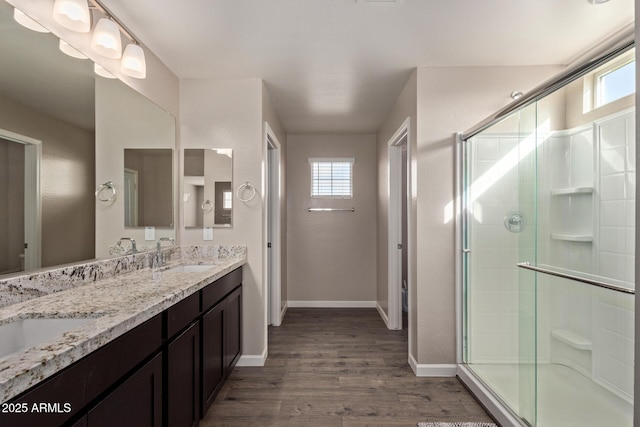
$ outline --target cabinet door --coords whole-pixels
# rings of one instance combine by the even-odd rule
[[[241,334],[242,328],[242,287],[239,287],[228,296],[225,300],[224,317],[223,317],[225,341],[224,359],[225,371],[225,377],[228,376],[240,357],[242,348],[242,338]]]
[[[199,322],[195,322],[186,330],[171,342],[167,348],[167,418],[169,427],[189,427],[198,425],[200,412],[200,339]]]
[[[224,355],[223,309],[225,304],[221,302],[203,316],[201,324],[202,332],[202,409],[201,415],[203,418],[214,399],[216,395],[222,386],[225,372]]]
[[[162,355],[158,354],[130,377],[93,408],[89,412],[86,418],[88,427],[122,426],[126,425],[144,427],[162,427]]]

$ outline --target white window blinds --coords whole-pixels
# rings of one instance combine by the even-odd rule
[[[352,167],[354,162],[354,158],[342,158],[328,159],[310,158],[309,162],[311,166],[311,197],[352,198]]]

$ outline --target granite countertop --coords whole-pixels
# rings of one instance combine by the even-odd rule
[[[139,325],[212,282],[246,263],[246,253],[222,258],[202,259],[198,262],[180,260],[164,267],[162,272],[154,278],[151,270],[147,268],[99,280],[93,283],[54,293],[0,308],[0,325],[19,319],[42,318],[92,318],[89,322],[43,344],[0,359],[0,402],[5,402]],[[201,272],[166,272],[175,265],[188,264],[212,264],[212,268]]]

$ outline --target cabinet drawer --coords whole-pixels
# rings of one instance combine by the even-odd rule
[[[167,334],[165,338],[171,338],[191,323],[200,313],[200,292],[197,292],[172,306],[166,310],[167,320]]]
[[[122,378],[162,345],[162,318],[158,315],[89,355],[47,380],[15,398],[13,402],[27,403],[30,407],[35,403],[70,403],[70,409],[67,413],[63,407],[59,412],[51,413],[1,414],[0,423],[3,427],[16,426],[59,426],[77,414],[93,400]]]
[[[202,311],[204,312],[208,310],[216,304],[226,295],[242,283],[242,268],[238,268],[212,283],[202,290]]]

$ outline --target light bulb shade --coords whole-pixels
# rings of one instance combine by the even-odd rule
[[[133,44],[128,44],[124,51],[121,62],[121,71],[125,74],[131,77],[143,79],[146,78],[146,64],[144,50],[139,45]]]
[[[28,16],[20,10],[14,8],[14,20],[24,27],[37,32],[44,33],[49,33],[50,31]]]
[[[77,32],[86,33],[91,30],[91,16],[87,2],[87,0],[55,0],[53,11],[53,17],[56,22],[68,29]]]
[[[65,41],[61,39],[60,38],[59,44],[59,48],[62,52],[71,57],[79,59],[87,59],[87,56],[86,56],[70,45]]]
[[[91,44],[92,49],[101,55],[108,58],[115,59],[119,59],[122,55],[122,48],[120,31],[116,23],[106,18],[101,18],[96,25],[93,34]]]
[[[109,79],[115,79],[116,77],[111,73],[98,64],[94,63],[94,73],[99,76]]]

